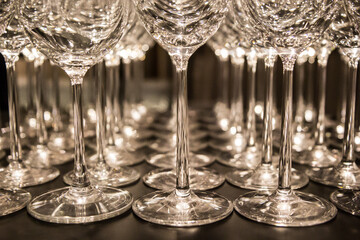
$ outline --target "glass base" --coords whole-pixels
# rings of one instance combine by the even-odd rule
[[[351,214],[356,216],[360,216],[360,193],[359,191],[339,190],[335,190],[330,196],[330,200],[340,209]]]
[[[57,189],[43,194],[33,199],[27,207],[29,214],[38,219],[43,221],[56,223],[71,224],[88,223],[108,219],[119,215],[130,209],[133,198],[128,191],[108,187],[98,188],[94,188],[90,187],[86,188],[77,188],[67,187],[65,188]]]
[[[235,134],[237,135],[233,135],[230,140],[212,139],[209,142],[209,146],[215,149],[222,151],[228,151],[239,152],[243,151],[246,147],[246,137],[242,134]]]
[[[318,168],[306,169],[306,173],[312,181],[320,183],[325,185],[337,187],[347,189],[360,189],[360,170],[357,166],[355,162],[340,162],[336,167],[326,168]]]
[[[279,189],[274,192],[264,191],[255,191],[246,193],[237,198],[234,202],[234,206],[237,212],[250,219],[255,221],[277,226],[286,227],[298,227],[311,226],[327,222],[334,218],[337,214],[337,210],[335,206],[326,200],[311,194],[294,191],[288,192],[281,192]]]
[[[53,132],[51,135],[47,145],[48,145],[49,149],[54,151],[58,151],[65,150],[72,152],[74,151],[74,141],[72,136],[63,132]]]
[[[276,190],[278,186],[278,169],[270,164],[263,164],[265,165],[260,165],[254,170],[236,170],[229,172],[225,175],[227,181],[233,185],[237,186],[241,188],[253,190]],[[309,179],[306,174],[296,170],[297,169],[292,169],[291,174],[291,188],[296,189],[301,188],[307,185],[309,181]]]
[[[30,193],[20,189],[16,189],[18,190],[0,190],[0,216],[2,216],[10,214],[22,209],[29,203],[31,199],[31,195]]]
[[[145,157],[144,155],[138,152],[132,152],[128,151],[116,146],[108,145],[105,149],[104,154],[106,162],[112,167],[115,168],[122,166],[129,166],[141,163],[143,161],[144,161]]]
[[[217,161],[224,165],[241,169],[245,169],[247,170],[251,169],[255,169],[259,164],[261,160],[261,152],[259,148],[255,146],[253,147],[248,147],[243,151],[238,153],[226,152],[221,152],[217,157]]]
[[[312,167],[329,167],[334,166],[339,163],[341,157],[338,151],[334,149],[335,150],[330,150],[324,145],[315,145],[314,147],[308,150],[302,152],[298,152],[293,155],[293,162],[295,162],[301,164],[309,165]]]
[[[164,168],[174,168],[176,167],[176,163],[175,152],[171,151],[172,152],[156,154],[146,158],[146,161],[150,164],[157,167]],[[216,160],[213,157],[202,154],[201,154],[190,152],[189,155],[189,166],[192,167],[203,167],[211,164]]]
[[[140,177],[139,172],[133,169],[125,167],[116,168],[112,168],[108,166],[102,166],[100,165],[94,168],[88,169],[89,178],[91,182],[94,186],[100,186],[119,187],[128,185],[137,181]],[[63,180],[67,185],[73,185],[75,176],[73,171],[70,171],[63,176]]]
[[[54,165],[59,165],[64,164],[72,160],[73,160],[73,153],[69,153],[63,150],[59,151],[53,151],[49,149],[46,145],[36,145],[31,148],[31,150],[23,153],[23,160],[26,164],[37,167],[48,167]]]
[[[165,152],[175,151],[175,150],[176,143],[170,140],[172,139],[164,139],[158,138],[149,145],[149,149],[150,148],[158,152],[167,153]],[[207,147],[208,145],[206,141],[192,140],[194,141],[190,141],[189,146],[190,151],[199,151]]]
[[[0,188],[19,188],[39,185],[53,180],[58,177],[60,173],[58,169],[54,168],[36,168],[19,164],[12,162],[5,168],[0,168]]]
[[[145,220],[156,224],[180,227],[187,227],[208,224],[222,220],[231,214],[233,207],[230,201],[214,192],[210,192],[190,191],[189,195],[182,196],[178,189],[169,192],[159,191],[153,192],[141,197],[135,201],[134,201],[132,209],[137,216]]]
[[[190,188],[193,190],[207,190],[212,189],[218,187],[224,183],[225,178],[214,170],[205,168],[189,168]],[[168,190],[175,189],[176,185],[176,169],[156,169],[151,171],[142,178],[144,183],[148,186],[156,189],[163,190]]]

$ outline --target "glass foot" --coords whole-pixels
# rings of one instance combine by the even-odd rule
[[[125,167],[113,168],[106,166],[97,166],[97,167],[89,169],[88,170],[89,175],[88,175],[91,182],[94,186],[100,186],[119,187],[123,186],[128,185],[137,181],[140,177],[139,172],[133,169]],[[74,183],[75,176],[73,171],[70,171],[63,176],[63,179],[66,184],[71,185]]]
[[[23,159],[26,164],[36,167],[48,167],[54,165],[59,165],[64,164],[72,160],[73,160],[73,153],[69,153],[63,150],[59,151],[53,151],[49,149],[46,145],[37,145],[32,147],[30,151],[26,152],[24,151],[23,155]]]
[[[234,202],[234,206],[237,212],[250,219],[255,221],[277,226],[286,227],[300,227],[316,225],[327,222],[336,216],[337,210],[335,206],[326,200],[311,194],[294,191],[288,192],[281,192],[279,189],[274,192],[264,191],[255,191],[244,194],[237,198]]]
[[[330,200],[340,209],[351,214],[356,216],[360,216],[360,192],[358,191],[344,190],[335,190],[330,196]]]
[[[171,152],[156,154],[146,158],[146,161],[150,164],[157,167],[164,168],[175,168],[176,166],[175,152],[171,150]],[[216,160],[213,157],[202,154],[201,154],[190,152],[189,155],[189,166],[192,167],[203,167],[211,164]]]
[[[278,169],[269,163],[264,165],[260,165],[254,170],[236,170],[229,172],[225,175],[227,181],[232,184],[241,188],[253,190],[276,190],[278,186]],[[306,174],[296,170],[297,169],[292,169],[291,174],[291,189],[297,189],[305,186],[308,184],[309,180]]]
[[[130,209],[133,198],[128,191],[108,187],[98,188],[94,188],[90,187],[86,188],[77,188],[67,187],[65,188],[57,189],[43,194],[33,199],[27,207],[29,214],[38,219],[43,221],[56,223],[71,224],[88,223],[108,219],[119,215]]]
[[[224,183],[225,178],[214,170],[205,168],[190,168],[189,171],[190,184],[190,188],[194,190],[207,190],[212,189],[218,187]],[[156,169],[143,176],[143,180],[146,185],[153,188],[161,190],[168,190],[175,189],[176,185],[176,173],[175,169]]]
[[[158,224],[164,225],[181,227],[186,226],[196,226],[213,223],[222,220],[232,213],[233,207],[230,201],[218,194],[211,192],[190,191],[189,195],[183,196],[179,192],[177,195],[177,189],[169,192],[159,191],[153,192],[141,197],[134,202],[132,207],[135,214],[139,217],[147,221]]]
[[[47,144],[50,150],[57,151],[65,150],[69,151],[69,150],[73,152],[74,150],[74,141],[71,135],[67,134],[63,132],[56,132],[52,133],[50,138],[48,144]]]
[[[239,152],[243,151],[246,147],[246,137],[242,134],[235,134],[237,135],[233,135],[230,140],[212,139],[209,142],[209,146],[215,149],[222,151],[230,151]]]
[[[337,187],[347,189],[360,189],[360,170],[357,166],[355,162],[346,162],[344,163],[340,162],[340,164],[335,167],[327,168],[317,168],[307,169],[305,173],[307,174],[312,181],[320,183],[325,185]]]
[[[318,145],[308,150],[301,152],[296,152],[293,156],[293,162],[297,162],[296,163],[309,165],[312,167],[328,167],[335,166],[339,162],[341,157],[338,151],[334,149],[335,150],[329,150],[326,146],[322,145]]]
[[[60,173],[58,169],[54,168],[37,168],[26,166],[16,163],[12,162],[5,168],[0,168],[0,188],[19,188],[38,185],[54,180]]]
[[[132,152],[128,151],[116,146],[108,145],[105,149],[104,154],[105,152],[105,159],[106,161],[111,167],[116,168],[120,166],[129,166],[141,163],[145,158],[143,154],[139,152]]]
[[[7,215],[22,209],[29,203],[31,199],[31,195],[30,193],[20,189],[15,189],[17,190],[0,190],[0,216],[2,216]]]
[[[261,152],[258,147],[254,146],[256,147],[248,147],[243,151],[238,153],[224,152],[219,153],[217,157],[217,161],[224,165],[241,169],[255,169],[259,164],[261,160]]]
[[[173,151],[175,151],[176,142],[176,138],[175,141],[174,141],[167,139],[158,138],[150,144],[149,143],[149,148],[150,148],[158,152],[162,152],[163,153]],[[191,140],[189,145],[190,151],[199,151],[207,147],[208,146],[207,142],[203,141],[193,140],[192,142]]]

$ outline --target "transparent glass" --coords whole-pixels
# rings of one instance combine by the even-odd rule
[[[278,171],[277,166],[278,156],[273,155],[272,135],[273,133],[273,90],[273,77],[274,65],[276,57],[275,53],[273,49],[260,50],[265,52],[265,69],[266,73],[265,88],[264,87],[265,92],[263,126],[263,141],[261,162],[255,169],[247,170],[235,170],[231,171],[226,174],[226,180],[230,183],[241,188],[257,190],[274,190],[277,188],[278,178]],[[291,188],[295,189],[303,187],[309,182],[308,178],[305,174],[294,169],[291,169]]]
[[[327,185],[338,187],[345,189],[360,189],[360,171],[355,162],[354,148],[355,124],[356,85],[358,62],[360,58],[360,47],[359,34],[355,29],[354,25],[350,21],[346,14],[345,9],[342,7],[328,30],[329,38],[341,48],[341,53],[346,55],[349,59],[349,73],[346,85],[347,86],[346,111],[345,125],[341,161],[337,165],[330,168],[315,168],[307,170],[306,173],[310,178],[312,180]]]
[[[44,63],[45,57],[41,54],[42,55],[35,59],[35,86],[36,90],[35,92],[36,114],[36,132],[37,142],[32,146],[30,151],[24,153],[23,159],[25,163],[34,166],[42,167],[46,167],[54,165],[60,165],[72,160],[73,154],[68,152],[59,150],[51,149],[47,146],[48,140],[48,133],[46,127],[44,116],[44,86],[45,82],[44,67]]]
[[[227,11],[227,1],[220,0],[207,2],[194,0],[182,2],[152,0],[150,1],[135,1],[139,16],[143,22],[146,29],[162,47],[167,50],[176,68],[177,80],[177,84],[176,127],[177,131],[176,158],[176,186],[175,190],[167,191],[157,191],[141,197],[133,203],[133,210],[135,214],[144,220],[163,225],[178,226],[193,226],[206,224],[221,220],[228,216],[232,210],[232,205],[230,201],[215,193],[193,191],[190,187],[189,168],[188,112],[187,97],[187,77],[186,73],[189,58],[199,46],[203,45],[218,29]]]
[[[34,186],[48,182],[56,178],[60,173],[56,168],[38,168],[25,165],[23,161],[22,149],[20,136],[19,111],[17,108],[18,97],[15,73],[15,64],[19,54],[28,41],[25,36],[16,16],[11,21],[5,32],[0,37],[0,51],[4,56],[6,65],[8,93],[9,115],[10,141],[10,151],[11,155],[8,158],[9,166],[0,169],[0,187],[4,189],[25,187],[28,186]]]
[[[326,70],[328,58],[333,48],[332,42],[324,38],[323,38],[314,43],[313,48],[318,52],[317,59],[318,67],[317,69],[318,73],[317,84],[318,84],[317,88],[318,92],[317,93],[318,99],[316,103],[317,116],[315,120],[316,125],[316,129],[314,135],[315,141],[314,145],[309,148],[299,152],[295,154],[294,162],[302,164],[310,165],[312,167],[327,167],[336,165],[340,160],[340,155],[337,150],[330,150],[327,146],[325,135],[325,124],[326,120],[325,109],[326,76]]]
[[[105,160],[104,151],[106,142],[105,141],[105,88],[104,69],[105,67],[102,62],[94,66],[96,75],[95,87],[97,91],[96,104],[96,112],[97,116],[96,127],[96,131],[97,153],[89,158],[94,161],[94,165],[89,170],[89,177],[91,182],[95,185],[99,186],[103,186],[118,187],[130,184],[136,181],[140,178],[140,174],[136,170],[129,168],[123,167],[113,168],[109,166]],[[70,185],[75,181],[75,177],[74,170],[64,175],[64,182]]]
[[[85,160],[82,102],[82,84],[84,76],[88,69],[102,59],[108,50],[113,48],[125,32],[127,25],[133,18],[131,2],[123,0],[92,0],[91,2],[82,0],[72,1],[59,1],[53,2],[47,1],[21,0],[19,4],[19,12],[21,21],[30,40],[40,51],[54,63],[62,68],[69,75],[72,87],[73,101],[75,155],[74,160],[74,181],[70,187],[58,189],[45,193],[33,199],[27,207],[28,211],[33,217],[45,221],[59,223],[83,223],[104,220],[118,215],[126,211],[131,207],[132,197],[128,191],[107,187],[97,187],[91,184]]]
[[[326,200],[307,193],[298,192],[291,189],[291,165],[292,143],[292,116],[293,94],[293,71],[295,62],[298,55],[304,48],[312,43],[320,37],[328,24],[332,15],[337,9],[336,1],[316,1],[298,2],[290,1],[280,4],[267,1],[239,0],[233,0],[234,9],[242,9],[252,25],[256,28],[261,35],[264,45],[270,45],[277,51],[283,63],[283,96],[281,130],[281,141],[279,165],[278,188],[274,191],[253,191],[239,196],[234,202],[235,209],[242,215],[250,219],[272,225],[288,227],[292,226],[297,227],[314,225],[326,222],[335,217],[337,212],[336,207]]]

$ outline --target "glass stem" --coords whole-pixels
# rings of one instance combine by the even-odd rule
[[[349,74],[347,86],[346,113],[345,126],[343,142],[343,149],[342,164],[349,164],[349,165],[353,164],[355,160],[354,153],[354,135],[355,113],[356,91],[356,86],[358,62],[354,59],[350,59],[349,70]]]
[[[44,117],[44,97],[43,93],[44,75],[44,64],[42,63],[37,63],[39,64],[35,64],[36,84],[35,100],[36,104],[36,127],[38,144],[43,145],[46,143],[47,139],[47,134]]]
[[[248,147],[252,147],[255,146],[256,142],[256,137],[255,112],[254,107],[255,109],[255,92],[256,72],[257,58],[256,53],[254,49],[253,49],[247,54],[248,72],[248,107],[246,123],[247,132],[248,136],[247,145]]]
[[[236,132],[234,133],[242,133],[243,131],[243,97],[242,93],[243,77],[244,59],[245,60],[243,56],[239,57],[237,57],[233,56],[232,58],[231,56],[231,61],[234,73],[233,74],[233,91],[231,105],[230,104],[232,122],[232,126],[235,127]]]
[[[328,54],[324,55],[320,54],[318,57],[318,100],[316,104],[317,116],[316,123],[315,140],[315,144],[318,145],[324,145],[325,137],[325,104],[326,82],[326,70],[328,58]]]
[[[144,61],[140,60],[133,61],[133,67],[134,79],[134,83],[135,89],[134,87],[135,97],[135,103],[141,103],[142,99],[142,88],[144,77]]]
[[[53,122],[53,130],[54,132],[58,132],[62,129],[62,125],[60,109],[60,96],[59,77],[58,72],[54,65],[53,67],[52,65],[52,85],[53,89],[54,100],[52,108]]]
[[[10,62],[6,62],[7,77],[8,93],[9,115],[10,140],[10,151],[11,155],[10,164],[17,165],[22,164],[21,156],[22,152],[20,134],[18,113],[17,106],[17,85],[15,79],[15,63]]]
[[[113,112],[114,106],[114,98],[115,93],[114,88],[115,90],[114,85],[117,72],[117,67],[115,66],[108,66],[107,69],[107,81],[107,88],[108,92],[107,97],[107,112],[109,119],[109,133],[108,144],[111,145],[115,145],[115,136],[116,132],[115,131],[115,116]]]
[[[124,80],[126,88],[124,92],[124,113],[126,117],[127,118],[123,120],[128,120],[128,118],[129,110],[132,110],[126,108],[131,108],[132,103],[134,103],[134,98],[133,94],[134,92],[132,80],[131,67],[132,61],[130,60],[125,60],[123,66],[124,64]]]
[[[276,55],[275,55],[270,52],[269,51],[269,55],[265,57],[265,73],[266,75],[264,93],[265,97],[264,102],[264,110],[263,127],[264,125],[263,134],[263,150],[262,148],[263,153],[261,161],[261,165],[268,165],[272,163],[272,140],[273,122],[272,124],[273,116],[273,78],[275,59]]]
[[[229,80],[228,61],[229,58],[224,56],[220,56],[222,55],[218,56],[219,62],[219,69],[218,82],[217,87],[219,90],[218,102],[225,104],[223,105],[227,107],[228,107],[229,99],[229,93],[228,95],[229,89]]]
[[[29,97],[28,106],[28,110],[32,110],[34,109],[33,92],[33,87],[34,69],[34,62],[26,62],[26,70],[28,78],[28,91]]]
[[[296,89],[297,93],[295,102],[296,107],[295,118],[295,127],[296,132],[301,132],[303,129],[304,117],[305,113],[304,94],[304,87],[305,67],[305,63],[303,62],[298,62],[297,67],[296,76],[297,74],[296,83]]]
[[[121,90],[120,87],[121,86],[119,76],[119,65],[115,66],[114,66],[116,73],[114,76],[113,90],[114,92],[113,106],[115,117],[115,123],[116,129],[115,127],[116,132],[121,132],[122,127],[122,123],[123,111],[122,113],[123,106],[122,99],[120,93]]]
[[[74,158],[74,179],[72,187],[78,188],[82,188],[90,186],[90,182],[87,174],[87,170],[85,160],[85,148],[84,141],[83,122],[82,99],[82,78],[80,79],[72,79],[73,108],[74,120],[75,155]]]
[[[102,62],[100,63],[99,63],[94,66],[95,76],[95,87],[97,91],[96,106],[96,116],[97,120],[96,125],[96,139],[97,147],[98,165],[102,164],[102,166],[106,164],[104,156],[105,136],[105,118],[104,120],[105,112],[105,82],[102,76],[103,76],[103,71],[104,66]]]
[[[296,55],[288,54],[280,55],[283,62],[283,97],[282,110],[281,119],[282,117],[281,128],[282,131],[281,136],[281,141],[279,165],[279,174],[278,191],[287,192],[291,190],[290,179],[291,181],[291,165],[292,137],[292,115],[293,93],[293,70],[296,59]]]
[[[346,113],[346,97],[347,83],[349,76],[349,69],[350,69],[348,61],[347,61],[344,56],[342,63],[343,75],[344,82],[342,85],[342,92],[340,108],[339,115],[340,113],[340,123],[343,124],[345,123]]]
[[[177,175],[176,184],[176,192],[178,196],[186,196],[190,194],[190,190],[189,185],[190,185],[189,176],[189,167],[188,163],[189,159],[189,150],[188,127],[188,117],[187,82],[187,61],[180,67],[177,66],[176,70],[177,80],[177,90],[176,121],[177,130],[176,139],[176,177]]]

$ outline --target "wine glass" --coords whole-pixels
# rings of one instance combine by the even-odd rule
[[[82,106],[82,84],[84,76],[88,69],[102,59],[108,50],[114,47],[124,33],[130,17],[130,2],[123,0],[97,0],[87,1],[81,0],[73,1],[65,0],[53,2],[49,1],[20,0],[19,5],[19,12],[21,21],[32,43],[48,58],[63,69],[69,76],[72,84],[75,146],[74,169],[75,181],[71,186],[50,191],[34,198],[28,206],[28,211],[33,217],[45,221],[59,223],[81,223],[99,221],[119,215],[130,208],[132,201],[132,196],[128,191],[107,187],[94,187],[89,180],[89,174],[85,163]]]
[[[227,1],[223,0],[209,1],[200,1],[196,0],[186,1],[164,1],[160,0],[140,1],[134,1],[141,20],[143,21],[145,28],[161,46],[167,50],[176,68],[178,92],[177,93],[177,136],[176,155],[176,189],[171,191],[157,191],[141,197],[133,203],[133,211],[142,219],[158,224],[176,226],[190,226],[206,224],[221,220],[230,214],[232,210],[232,204],[226,199],[215,193],[194,191],[189,188],[189,171],[188,167],[189,155],[188,124],[187,87],[187,77],[186,75],[188,60],[195,50],[206,42],[218,29],[227,11]]]
[[[96,106],[97,121],[96,131],[97,153],[89,158],[93,165],[89,170],[89,176],[90,180],[94,185],[103,186],[118,187],[130,184],[138,180],[140,175],[136,170],[129,168],[124,167],[114,168],[110,167],[105,160],[105,156],[104,152],[106,144],[105,137],[105,120],[104,116],[105,108],[105,90],[104,67],[103,62],[95,65],[94,67],[97,74],[96,78],[95,87],[97,91]],[[76,181],[74,170],[64,175],[64,182],[70,185]]]
[[[20,138],[20,128],[17,109],[17,90],[15,78],[15,63],[21,51],[29,43],[18,20],[18,16],[15,15],[4,33],[0,37],[0,50],[4,56],[7,70],[9,113],[10,137],[10,150],[11,154],[8,158],[9,162],[8,166],[0,170],[0,187],[5,188],[22,187],[38,185],[55,179],[59,174],[58,170],[54,168],[39,168],[28,166],[24,164]]]
[[[44,166],[59,165],[63,164],[69,161],[73,158],[73,154],[60,149],[50,149],[47,145],[49,139],[44,116],[45,101],[44,96],[44,86],[45,82],[44,67],[45,67],[44,63],[46,59],[44,55],[38,51],[34,51],[33,53],[35,57],[34,63],[35,79],[35,92],[36,118],[36,135],[37,139],[35,144],[31,146],[31,150],[24,153],[23,158],[24,162],[31,165],[40,167]]]
[[[241,215],[256,221],[279,226],[308,226],[322,223],[330,220],[335,217],[337,210],[331,203],[326,200],[311,194],[298,192],[291,189],[291,178],[292,124],[292,103],[293,81],[293,70],[296,59],[298,55],[301,51],[319,38],[329,25],[334,12],[337,10],[337,1],[289,1],[278,3],[278,2],[243,0],[233,0],[234,5],[244,10],[247,16],[262,35],[262,39],[265,45],[273,47],[277,52],[283,63],[283,83],[284,99],[282,107],[281,143],[279,165],[279,178],[277,191],[257,191],[249,192],[239,196],[234,202],[235,208]]]
[[[360,188],[360,170],[355,163],[354,148],[354,122],[355,110],[356,88],[356,74],[358,62],[360,58],[360,48],[359,33],[358,33],[348,17],[344,8],[342,7],[328,30],[329,37],[333,42],[337,44],[342,51],[341,52],[349,57],[349,76],[347,80],[347,91],[346,114],[345,129],[343,141],[343,145],[341,162],[335,166],[328,168],[313,168],[306,171],[311,180],[327,185],[333,186],[346,189],[356,189]]]
[[[266,76],[264,92],[265,99],[264,103],[263,130],[263,144],[262,149],[261,162],[255,169],[245,170],[234,170],[227,173],[226,176],[227,181],[234,185],[247,189],[264,190],[276,190],[278,179],[277,161],[279,156],[273,154],[272,137],[274,124],[273,123],[273,78],[274,66],[276,58],[276,53],[274,49],[265,46],[264,42],[261,38],[261,32],[256,28],[249,28],[252,24],[251,19],[247,17],[240,5],[233,5],[233,12],[236,23],[233,23],[234,28],[238,27],[240,31],[245,32],[244,37],[246,36],[247,41],[252,43],[253,47],[255,47],[260,57],[264,58]],[[308,183],[308,179],[306,175],[294,169],[291,172],[292,188],[294,189],[302,187]]]
[[[340,163],[334,167],[321,172],[310,175],[311,179],[315,175],[315,181],[328,185],[336,186],[342,189],[333,192],[330,197],[331,201],[339,208],[354,215],[360,216],[360,194],[358,190],[360,189],[360,171],[355,162],[354,149],[355,121],[356,87],[357,73],[358,63],[360,59],[360,47],[359,34],[360,36],[359,12],[360,6],[358,1],[344,0],[344,8],[339,11],[338,15],[330,29],[332,30],[330,36],[337,44],[348,58],[349,62],[349,75],[347,81],[346,115],[345,122],[345,129],[343,141],[342,158]]]
[[[5,215],[10,214],[24,208],[31,199],[30,193],[20,189],[9,190],[5,190],[1,189],[0,192],[0,217]],[[8,0],[0,2],[0,32],[1,36],[5,32],[9,22],[12,20],[15,11],[14,6],[14,1]],[[12,90],[9,95],[9,100],[15,100],[13,93],[14,93]],[[13,117],[13,114],[16,112],[9,108],[10,117]],[[9,80],[12,75],[8,76],[9,83],[13,83],[14,79]],[[9,90],[14,85],[8,85]],[[9,136],[13,137],[13,133]],[[10,69],[9,73],[13,72]],[[12,148],[14,144],[11,144]],[[3,154],[1,158],[5,156]],[[3,39],[0,40],[3,41]]]
[[[317,51],[318,65],[318,94],[318,100],[316,104],[317,111],[316,120],[316,129],[314,135],[315,141],[314,145],[309,148],[294,154],[294,162],[309,165],[313,167],[328,167],[337,164],[340,159],[339,153],[335,150],[331,150],[326,146],[325,131],[325,102],[326,80],[326,69],[328,58],[330,54],[334,47],[332,42],[326,39],[326,35],[311,46]]]

